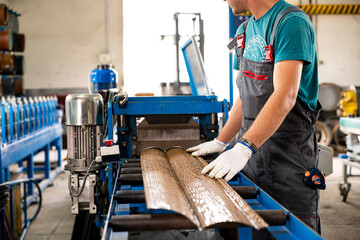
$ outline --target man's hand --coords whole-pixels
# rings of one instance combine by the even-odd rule
[[[226,174],[225,181],[228,181],[232,179],[236,173],[242,170],[251,156],[252,152],[250,148],[238,142],[231,150],[225,152],[218,157],[212,162],[203,169],[201,173],[204,174],[208,173],[210,171],[209,177],[214,178],[223,178]]]
[[[191,155],[196,157],[199,156],[205,156],[209,154],[215,153],[219,153],[223,152],[228,145],[227,143],[224,143],[215,139],[212,141],[206,142],[198,145],[194,147],[187,149],[187,152],[192,152],[192,154]]]

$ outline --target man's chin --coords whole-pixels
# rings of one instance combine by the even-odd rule
[[[240,15],[240,14],[245,12],[248,10],[233,10],[233,14],[236,15]]]

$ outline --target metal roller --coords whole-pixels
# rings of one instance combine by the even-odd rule
[[[119,179],[123,184],[134,185],[141,185],[143,184],[143,180],[141,172],[140,174],[121,174],[119,178]]]
[[[124,191],[118,191],[114,197],[117,201],[119,203],[145,203],[145,194],[143,190],[128,190]],[[250,186],[238,186],[232,188],[244,199],[254,199],[258,196],[258,191],[256,187]]]
[[[169,230],[192,229],[197,229],[196,225],[184,216],[177,214],[138,214],[134,215],[113,216],[112,220],[109,222],[109,226],[116,232],[125,231],[156,231]],[[286,224],[287,218],[286,214],[284,210],[257,210],[256,213],[260,216],[271,226],[281,226]],[[211,227],[222,228],[229,228],[242,227],[247,226],[240,223],[219,223],[211,226]]]
[[[141,167],[131,167],[127,168],[121,168],[120,170],[120,174],[127,174],[134,173],[132,174],[136,173],[138,174],[140,173],[141,175]]]

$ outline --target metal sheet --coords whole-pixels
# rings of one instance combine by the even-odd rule
[[[165,153],[159,149],[148,149],[141,154],[141,165],[143,176],[146,204],[148,209],[163,209],[175,211],[189,218],[195,225],[199,226],[199,221],[190,207],[189,209],[189,204],[175,177],[172,169]]]
[[[189,218],[200,230],[219,223],[236,222],[259,229],[269,226],[268,225],[223,179],[212,179],[201,174],[201,171],[207,163],[202,159],[193,157],[183,149],[179,148],[174,148],[169,150],[165,153],[159,149],[151,149],[144,151],[141,155],[141,161],[147,209],[168,209],[179,213]]]

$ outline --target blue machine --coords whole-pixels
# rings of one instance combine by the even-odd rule
[[[196,119],[200,130],[200,141],[207,141],[212,139],[218,135],[218,127],[213,126],[214,113],[216,118],[218,113],[222,113],[225,124],[228,117],[228,102],[225,100],[221,102],[217,100],[217,96],[177,96],[175,97],[129,97],[126,103],[119,104],[118,101],[108,103],[109,116],[117,116],[117,131],[115,136],[113,130],[114,122],[112,117],[108,117],[108,124],[109,140],[114,134],[116,142],[120,146],[121,157],[120,162],[108,163],[108,182],[109,200],[110,204],[106,219],[100,217],[96,225],[104,227],[102,239],[113,239],[117,237],[122,237],[127,240],[128,232],[118,232],[112,228],[112,219],[118,219],[125,215],[140,213],[146,214],[153,213],[166,214],[170,211],[154,210],[149,212],[146,208],[146,204],[129,201],[127,202],[119,201],[119,195],[128,193],[134,191],[143,191],[142,181],[134,178],[142,173],[127,173],[127,171],[134,167],[139,166],[138,152],[142,150],[137,148],[145,148],[148,146],[140,141],[144,138],[139,139],[139,129],[143,127],[139,120],[144,119],[148,116],[152,117],[157,116],[171,121],[171,116],[176,116],[189,115]],[[232,186],[249,187],[255,188],[256,194],[250,199],[246,199],[247,203],[255,210],[283,210],[287,221],[281,225],[271,226],[267,228],[268,232],[277,239],[321,239],[321,237],[249,180],[244,175],[239,174],[236,180],[228,183]],[[252,228],[248,227],[242,227],[238,229],[240,239],[252,239]],[[155,124],[160,125],[161,120],[157,119]],[[156,145],[158,141],[152,141],[152,144]],[[156,134],[152,137],[156,138]]]
[[[0,129],[1,133],[0,160],[0,183],[9,184],[10,178],[10,166],[13,164],[18,164],[19,168],[18,172],[26,172],[28,179],[33,179],[35,171],[39,171],[44,172],[44,178],[40,183],[39,191],[44,190],[58,174],[62,172],[61,165],[62,133],[61,124],[58,120],[57,113],[57,101],[56,97],[17,98],[11,97],[6,98],[2,97],[0,105]],[[26,206],[23,209],[26,218],[25,229],[29,224],[26,214],[26,208],[39,194],[39,192],[34,193],[33,180],[27,182],[27,192],[24,188],[23,204]],[[44,167],[38,168],[34,166],[33,156],[42,151],[45,151],[45,156]],[[51,166],[49,155],[51,146],[56,146],[58,154],[57,168]],[[4,214],[3,210],[0,212],[1,236],[4,236],[5,227]],[[25,160],[27,163],[26,167],[22,167]],[[10,217],[13,225],[13,216]],[[52,168],[54,170],[51,174]]]
[[[33,156],[43,149],[45,152],[45,178],[50,178],[50,170],[49,151],[51,146],[56,146],[58,150],[58,166],[61,166],[61,160],[60,156],[61,150],[61,125],[58,121],[56,112],[57,100],[53,97],[38,97],[26,99],[3,98],[0,105],[1,113],[1,137],[0,160],[0,183],[10,180],[10,173],[9,168],[11,164],[18,163],[21,167],[24,160],[28,160],[27,171],[29,179],[34,177]],[[31,188],[28,194],[32,194]],[[33,186],[30,184],[30,188]]]
[[[107,165],[106,171],[102,170],[98,177],[102,181],[107,183],[107,202],[109,203],[106,218],[103,214],[105,210],[102,206],[97,209],[96,228],[103,228],[102,235],[102,240],[115,239],[128,239],[130,229],[119,228],[117,224],[120,220],[127,221],[124,217],[139,214],[144,214],[150,218],[150,214],[167,214],[172,212],[165,210],[147,210],[144,197],[137,198],[138,195],[144,196],[144,192],[139,157],[141,152],[148,147],[157,147],[165,150],[174,146],[190,147],[203,142],[212,140],[218,136],[220,125],[224,125],[228,118],[230,106],[227,100],[218,101],[216,95],[210,95],[202,60],[194,38],[191,38],[182,48],[189,75],[193,96],[145,97],[129,97],[125,94],[118,93],[107,102],[107,141],[112,140],[119,149],[118,153],[112,162],[102,163]],[[251,197],[244,197],[247,203],[256,211],[263,211],[269,214],[275,211],[281,212],[283,221],[270,225],[266,230],[276,239],[321,239],[320,236],[243,175],[239,173],[235,180],[228,182],[231,186],[252,191]],[[253,239],[253,231],[251,227],[238,227],[238,235],[240,239]],[[104,202],[101,188],[96,188],[96,204],[100,206]],[[85,230],[88,230],[81,221],[85,216],[80,216],[76,227],[81,227]],[[171,227],[166,227],[168,220],[162,223],[165,228],[160,230],[171,230]],[[72,238],[79,238],[84,235],[74,236]],[[232,93],[232,79],[231,81],[231,95]],[[217,115],[221,113],[222,119]]]
[[[92,93],[96,93],[102,90],[107,90],[111,88],[116,88],[118,80],[118,74],[116,70],[111,66],[113,65],[98,65],[97,68],[92,71],[90,75],[90,90]]]

